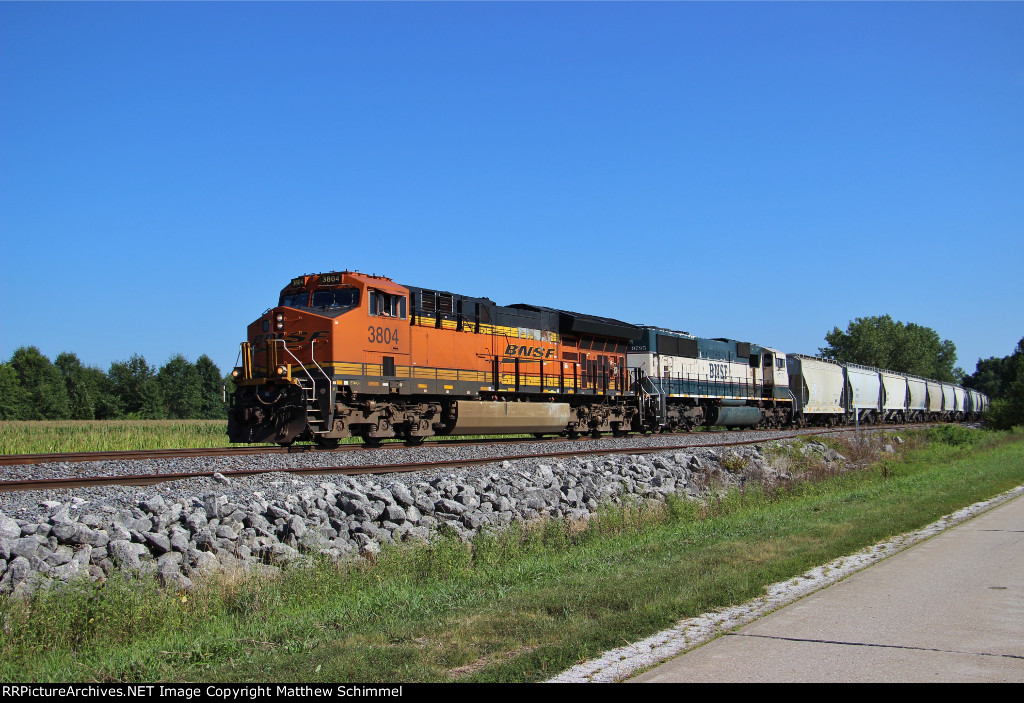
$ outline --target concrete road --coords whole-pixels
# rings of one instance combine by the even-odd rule
[[[1017,498],[746,626],[631,680],[642,682],[1024,682],[1024,498]]]

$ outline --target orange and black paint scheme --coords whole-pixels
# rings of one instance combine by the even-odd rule
[[[401,438],[412,444],[434,435],[494,433],[573,434],[628,431],[637,419],[637,404],[624,360],[630,341],[639,336],[640,328],[620,321],[530,305],[498,306],[488,299],[398,284],[385,277],[345,271],[300,276],[281,291],[279,304],[249,325],[247,341],[241,345],[241,362],[233,373],[236,388],[229,411],[229,435],[232,442],[272,442],[287,445],[298,439],[311,439],[327,447],[354,435],[373,445],[386,438]]]

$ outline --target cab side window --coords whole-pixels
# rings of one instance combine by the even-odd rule
[[[400,319],[406,319],[406,314],[407,300],[405,296],[389,294],[381,291],[371,290],[369,296],[369,314],[372,316],[388,317]]]

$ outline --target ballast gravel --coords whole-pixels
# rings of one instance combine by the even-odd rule
[[[641,455],[506,460],[467,469],[347,477],[286,474],[270,471],[278,462],[337,465],[340,458],[354,463],[382,463],[389,450],[330,454],[321,452],[205,460],[206,470],[224,469],[226,463],[251,468],[254,463],[271,472],[247,477],[195,477],[142,488],[119,486],[0,494],[0,593],[28,594],[41,586],[54,585],[76,578],[102,579],[119,570],[155,573],[167,588],[189,589],[196,574],[228,567],[272,572],[286,564],[319,556],[339,561],[373,555],[386,543],[429,540],[442,529],[468,540],[483,529],[499,530],[515,522],[546,518],[582,522],[602,505],[633,501],[664,501],[669,494],[699,500],[716,491],[750,482],[769,484],[790,478],[783,464],[773,465],[768,448],[794,443],[794,439],[734,447],[699,447]],[[508,451],[505,447],[427,447],[400,454],[404,461],[415,451],[422,461],[451,460]],[[792,450],[814,455],[824,466],[839,467],[845,458],[813,437],[800,440]],[[122,464],[147,463],[140,473],[154,473],[156,463],[178,473],[204,459],[165,459],[142,462],[104,462],[98,473],[109,475]],[[725,434],[694,436],[695,443],[729,441]],[[543,451],[577,448],[575,443],[543,442]],[[537,443],[520,445],[522,453],[537,452]],[[679,443],[680,437],[648,438],[657,441]],[[751,440],[759,433],[743,432],[736,439]],[[601,440],[611,446],[621,446],[625,440]]]
[[[50,479],[220,472],[225,473],[242,470],[277,471],[300,468],[311,468],[375,466],[391,463],[417,463],[463,461],[534,454],[619,449],[634,447],[641,449],[683,446],[701,446],[726,442],[757,442],[770,441],[779,437],[779,431],[746,431],[723,433],[696,433],[688,435],[655,435],[580,441],[547,440],[535,442],[491,444],[471,444],[429,443],[420,447],[387,447],[354,451],[308,451],[289,453],[252,454],[212,458],[194,457],[15,464],[0,467],[0,480],[10,481],[45,478]],[[821,433],[821,429],[787,430],[783,436]]]

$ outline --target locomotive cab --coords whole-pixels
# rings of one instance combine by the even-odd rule
[[[296,439],[315,439],[331,432],[334,424],[334,408],[339,389],[335,381],[340,372],[358,376],[394,377],[396,366],[408,363],[408,337],[400,326],[407,318],[407,291],[386,278],[346,272],[295,277],[281,292],[278,304],[249,325],[247,339],[240,352],[242,363],[232,372],[237,389],[229,411],[229,437],[232,442],[275,442],[286,446]],[[377,388],[391,386],[388,381],[377,381]],[[346,380],[342,385],[342,392],[351,392]]]

